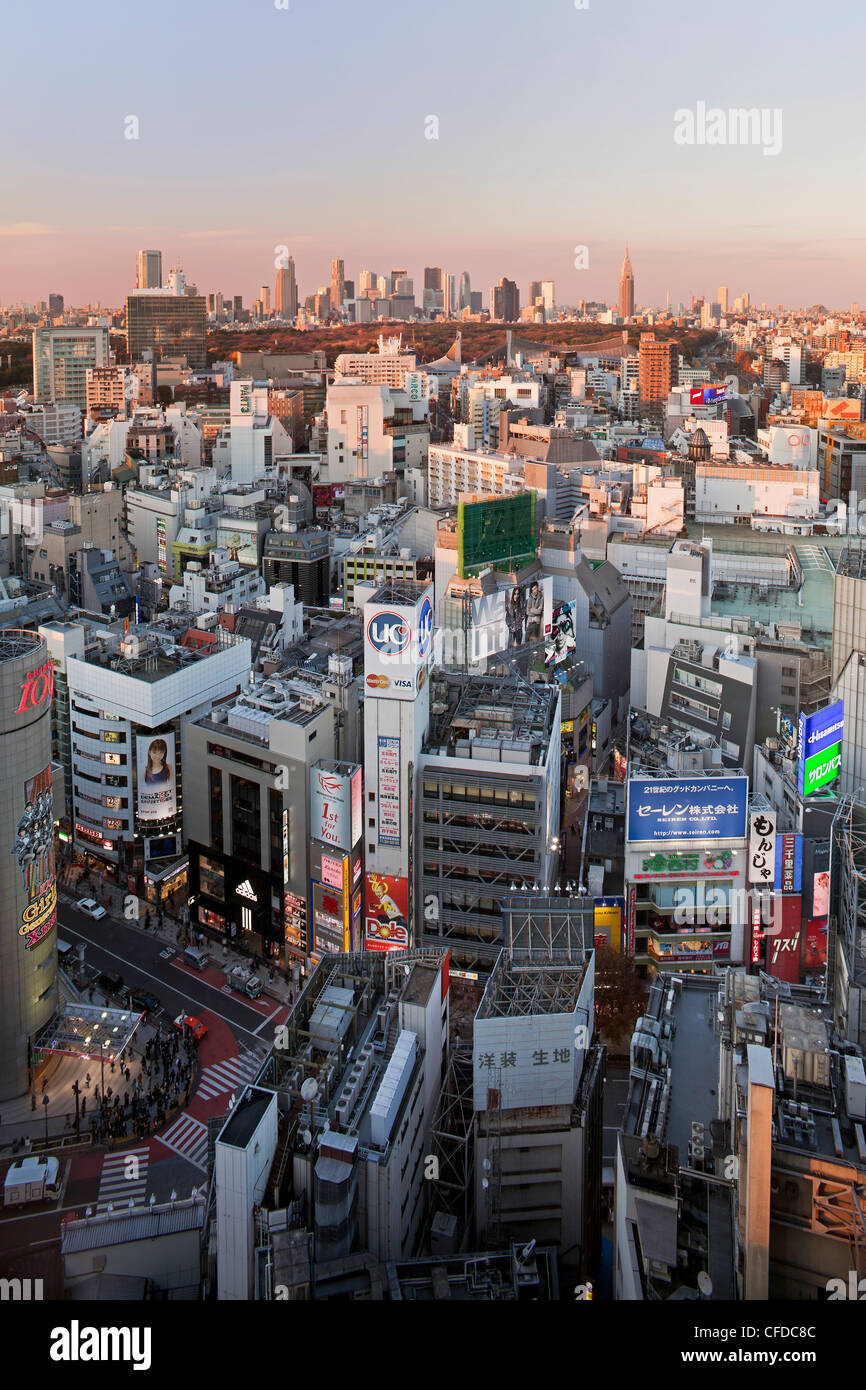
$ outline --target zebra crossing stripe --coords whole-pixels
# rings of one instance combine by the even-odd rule
[[[207,1163],[207,1127],[200,1121],[189,1115],[183,1115],[163,1134],[158,1137],[160,1142],[184,1159],[205,1171]]]
[[[97,1210],[105,1210],[109,1202],[120,1206],[127,1205],[130,1199],[136,1202],[143,1201],[147,1191],[147,1174],[149,1147],[107,1155],[104,1159],[97,1199]],[[138,1178],[126,1177],[128,1159],[135,1157],[138,1162]]]
[[[239,1084],[248,1081],[258,1069],[261,1061],[256,1054],[248,1054],[245,1058],[237,1057],[223,1062],[210,1065],[203,1070],[201,1080],[196,1094],[206,1100],[237,1088]]]

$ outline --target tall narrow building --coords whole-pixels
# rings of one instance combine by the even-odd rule
[[[634,279],[628,249],[628,244],[626,244],[625,256],[622,266],[619,285],[619,314],[624,320],[633,317],[634,311]]]
[[[331,263],[330,304],[334,311],[339,312],[346,296],[345,291],[344,260],[335,257]]]
[[[297,316],[298,308],[298,298],[295,269],[293,258],[289,256],[285,264],[277,272],[275,292],[275,309],[278,316],[284,319],[292,320]]]
[[[153,289],[158,289],[162,287],[162,252],[158,250],[144,250],[137,251],[136,288],[140,290]]]

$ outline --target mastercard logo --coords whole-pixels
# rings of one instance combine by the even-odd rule
[[[366,683],[369,687],[385,689],[390,685],[390,681],[388,677],[382,674],[371,674],[366,677]]]

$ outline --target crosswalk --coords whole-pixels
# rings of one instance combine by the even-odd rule
[[[115,1210],[128,1207],[130,1199],[137,1205],[142,1205],[146,1199],[149,1146],[107,1154],[103,1163],[97,1199],[97,1211],[105,1212],[110,1202]]]
[[[218,1063],[212,1064],[203,1069],[196,1096],[205,1099],[212,1099],[220,1095],[234,1091],[251,1080],[261,1065],[262,1057],[260,1053],[247,1051],[234,1058],[230,1058]]]
[[[207,1168],[207,1126],[199,1120],[186,1113],[180,1116],[170,1127],[159,1136],[159,1140],[174,1152],[205,1172]]]

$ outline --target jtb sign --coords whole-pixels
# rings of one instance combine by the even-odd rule
[[[627,834],[630,841],[700,841],[744,839],[746,831],[748,780],[744,775],[718,778],[659,780],[631,779],[628,784],[628,807]]]

